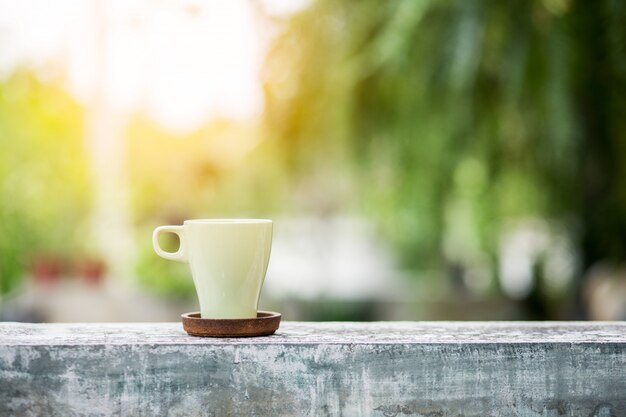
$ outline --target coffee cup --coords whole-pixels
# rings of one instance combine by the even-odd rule
[[[184,221],[183,226],[160,226],[155,229],[153,235],[153,244],[155,252],[164,259],[185,262],[189,265],[199,301],[202,318],[215,319],[229,319],[256,318],[259,297],[265,277],[270,257],[272,237],[272,221],[264,219],[197,219]],[[159,245],[158,238],[161,233],[173,233],[179,236],[180,246],[176,252],[165,252]]]

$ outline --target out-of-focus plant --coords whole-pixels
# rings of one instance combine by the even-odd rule
[[[156,258],[151,243],[146,239],[144,243],[139,245],[139,254],[137,262],[136,271],[139,283],[145,288],[158,295],[169,297],[179,297],[184,298],[194,293],[194,286],[187,263],[183,263],[168,261],[161,258]],[[164,238],[163,249],[170,251],[175,251],[178,247],[171,234]],[[142,236],[149,236],[152,232],[146,229]]]
[[[276,156],[269,152],[261,141],[257,122],[236,122],[225,120],[213,121],[190,133],[177,134],[163,130],[148,119],[137,117],[131,123],[128,130],[128,170],[133,191],[132,209],[135,220],[141,225],[158,218],[218,215],[224,212],[269,211],[279,204],[268,194],[279,195],[270,190],[281,187],[282,166],[275,164]]]
[[[500,2],[495,0],[459,1],[399,0],[383,3],[370,1],[318,0],[308,9],[284,22],[284,30],[273,44],[266,64],[265,79],[268,135],[279,144],[293,176],[306,177],[317,171],[341,172],[337,166],[351,166],[358,170],[358,208],[371,214],[399,250],[407,267],[442,269],[446,262],[467,263],[479,255],[487,260],[492,277],[497,275],[498,248],[507,219],[530,217],[552,219],[565,225],[581,254],[584,269],[602,259],[625,260],[626,248],[626,117],[626,53],[626,4],[617,1],[581,2],[558,0]]]
[[[64,91],[52,83],[42,83],[27,71],[19,71],[0,84],[0,294],[9,292],[21,281],[29,262],[38,256],[51,256],[60,257],[73,254],[79,248],[83,248],[88,238],[85,227],[90,205],[89,175],[84,147],[81,107]]]

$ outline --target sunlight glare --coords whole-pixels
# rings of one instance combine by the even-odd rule
[[[30,67],[43,77],[58,67],[70,90],[78,99],[88,104],[95,100],[105,100],[107,104],[123,112],[144,110],[165,127],[178,131],[192,130],[210,118],[222,117],[244,119],[257,116],[262,109],[263,99],[259,76],[264,49],[254,11],[248,1],[240,0],[223,2],[209,1],[196,3],[165,1],[98,1],[84,2],[64,1],[51,3],[10,1],[2,0],[0,6],[3,12],[0,18],[0,38],[5,46],[0,54],[0,74],[7,75],[20,66]]]

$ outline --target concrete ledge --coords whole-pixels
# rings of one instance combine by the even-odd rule
[[[0,323],[0,416],[89,416],[112,415],[135,416],[245,416],[482,416],[626,416],[626,323],[285,323],[275,336],[251,339],[205,339],[186,336],[179,323],[147,324],[34,324]]]

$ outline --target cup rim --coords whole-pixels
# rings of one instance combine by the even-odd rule
[[[236,218],[223,218],[219,219],[193,219],[185,220],[183,224],[213,224],[211,225],[220,224],[224,224],[222,225],[231,224],[271,224],[273,220],[265,219]]]

